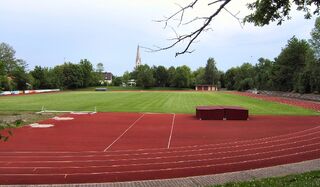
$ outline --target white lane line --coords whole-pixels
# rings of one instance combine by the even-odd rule
[[[277,139],[278,140],[266,141],[263,143],[271,142],[275,142],[287,140],[302,137],[304,137],[318,133],[320,131],[316,131],[314,130],[316,130],[320,129],[320,126],[316,126],[308,129],[303,130],[285,134],[253,139],[245,140],[241,140],[228,142],[209,144],[202,144],[196,145],[182,146],[172,147],[175,149],[199,148],[215,146],[231,145],[249,142],[255,142],[267,140],[272,139]],[[35,154],[33,153],[42,154],[64,154],[91,153],[95,154],[96,153],[102,153],[102,151],[0,151],[0,157],[3,157],[2,154]],[[149,148],[145,149],[141,148],[143,149],[132,149],[120,150],[108,151],[111,153],[115,153],[133,151],[142,151],[161,150],[165,150],[168,148]],[[303,135],[298,136],[294,136],[292,135],[301,134],[306,132],[308,131],[314,131],[316,132],[314,132]],[[283,137],[289,137],[291,138],[281,138]],[[249,145],[253,145],[251,144],[246,144]]]
[[[142,118],[145,114],[142,115],[131,124],[119,137],[112,142],[109,146],[105,148],[103,152],[105,152],[114,144],[128,131]]]
[[[157,156],[141,158],[136,158],[114,159],[110,159],[104,160],[106,159],[92,160],[70,160],[56,161],[52,160],[42,161],[16,161],[15,163],[21,164],[28,163],[44,163],[42,164],[49,163],[87,163],[110,162],[127,161],[131,161],[152,160],[159,160],[166,159],[179,158],[198,157],[207,156],[212,155],[212,156],[216,155],[227,154],[237,153],[240,155],[242,154],[238,152],[257,151],[270,148],[272,148],[278,151],[272,151],[270,152],[275,152],[283,150],[290,150],[295,148],[296,147],[291,147],[283,149],[276,149],[277,147],[286,146],[309,141],[313,141],[315,139],[319,139],[319,137],[315,138],[314,138],[307,140],[302,140],[298,142],[291,142],[283,144],[275,145],[271,145],[263,147],[252,148],[248,149],[235,150],[227,151],[216,151],[204,153],[199,153],[193,154],[195,153],[180,155],[171,155]],[[303,148],[316,145],[320,145],[320,141],[316,143],[304,145],[296,146],[298,148]],[[0,165],[0,168],[11,168],[11,166],[5,167],[1,167]],[[0,161],[0,163],[5,163],[5,161]]]
[[[101,172],[81,173],[69,173],[68,175],[76,176],[95,175],[119,174],[128,173],[137,173],[156,172],[167,171],[184,170],[189,169],[204,168],[208,168],[222,166],[227,166],[241,164],[245,164],[257,162],[271,161],[276,159],[289,157],[302,155],[311,153],[318,152],[320,151],[320,149],[315,149],[313,150],[312,150],[283,155],[273,156],[265,158],[247,160],[234,162],[221,163],[215,164],[199,165],[195,166],[175,167],[166,168],[150,169],[133,170],[123,171],[117,171]],[[62,176],[66,175],[64,174],[56,173],[58,174],[50,173],[46,173],[40,174],[42,173],[36,174],[31,174],[27,173],[29,174],[0,174],[0,176],[29,176]]]
[[[171,148],[170,147],[172,136],[174,127],[175,119],[176,114],[174,112],[171,126],[171,130],[168,142],[167,149]]]
[[[69,166],[63,167],[45,166],[41,166],[37,168],[39,169],[78,169],[99,168],[112,168],[121,167],[142,166],[162,165],[169,164],[178,164],[194,162],[216,161],[218,161],[228,159],[244,158],[250,156],[257,156],[265,154],[269,154],[278,153],[285,151],[289,151],[297,149],[310,147],[314,146],[318,146],[320,143],[314,143],[316,144],[311,144],[300,146],[281,149],[279,149],[271,151],[259,152],[247,154],[232,156],[216,157],[202,158],[200,157],[196,159],[179,160],[173,161],[168,161],[152,162],[135,163],[129,164],[110,164],[104,165],[98,164],[100,165],[80,166]],[[13,169],[20,170],[32,168],[27,166],[25,168],[24,166],[20,167],[15,166],[13,167],[0,167],[2,169]]]
[[[274,144],[270,146],[273,147],[293,144],[296,143],[305,142],[307,141],[320,139],[320,137],[318,136],[311,138],[308,136],[320,134],[320,130],[315,132],[310,133],[303,135],[297,136],[284,139],[267,141],[256,143],[237,145],[228,146],[222,147],[197,147],[192,149],[178,150],[174,150],[166,151],[169,149],[164,150],[162,149],[156,152],[142,153],[130,153],[114,155],[115,154],[108,154],[98,155],[100,154],[84,155],[61,156],[59,155],[53,157],[60,158],[73,158],[75,157],[80,158],[101,157],[108,158],[106,157],[123,156],[131,156],[150,155],[168,154],[177,153],[186,153],[197,152],[208,151],[219,150],[227,148],[227,149],[240,148],[244,148],[241,150],[248,150],[248,149],[244,147],[247,147],[259,145],[258,149],[266,147],[261,145],[272,143],[277,143],[279,144],[274,145]],[[0,158],[14,157],[21,158],[39,158],[37,157],[46,158],[51,158],[54,156],[28,156],[30,155],[24,156],[20,155],[16,156],[9,155],[1,156],[0,154]],[[288,140],[293,140],[288,143],[279,143],[277,142],[284,142]],[[295,139],[301,138],[305,138],[303,137],[308,137],[300,141]],[[1,161],[0,159],[0,163],[8,163],[5,161]],[[7,159],[2,159],[5,160]]]

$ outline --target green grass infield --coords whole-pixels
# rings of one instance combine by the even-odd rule
[[[109,91],[104,92],[86,91],[66,91],[68,92],[41,94],[18,96],[4,96],[0,97],[0,112],[11,111],[40,111],[43,106],[48,110],[79,111],[92,111],[96,107],[99,112],[147,112],[170,113],[195,113],[195,107],[201,105],[215,105],[240,106],[248,108],[250,113],[256,115],[319,115],[319,113],[315,111],[273,102],[264,101],[252,98],[230,94],[223,92],[204,92],[176,91],[150,91],[123,91],[119,92]]]

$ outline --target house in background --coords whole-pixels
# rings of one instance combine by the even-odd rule
[[[213,85],[196,85],[195,88],[196,91],[218,91],[217,87]]]
[[[112,79],[113,75],[111,72],[105,72],[103,73],[104,77],[104,81],[108,84],[111,84],[112,83]]]

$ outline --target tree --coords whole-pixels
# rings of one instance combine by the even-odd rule
[[[127,71],[125,71],[122,77],[122,82],[126,84],[128,83],[128,82],[131,78],[131,76],[129,72]]]
[[[254,88],[254,82],[253,78],[255,74],[254,67],[249,63],[244,63],[237,69],[237,73],[235,75],[235,82],[234,87],[235,89],[240,91],[247,90]]]
[[[320,59],[320,17],[318,17],[315,22],[315,28],[312,29],[311,34],[311,39],[309,41],[315,52],[317,58]]]
[[[34,81],[33,85],[34,89],[40,89],[49,88],[48,83],[47,77],[48,77],[47,71],[49,71],[45,68],[40,67],[42,66],[35,66],[34,71],[33,69],[30,73],[34,79]]]
[[[122,77],[115,76],[113,79],[112,85],[113,84],[115,86],[121,86],[123,81],[122,78]]]
[[[287,46],[283,49],[275,61],[275,77],[274,82],[276,90],[285,91],[298,91],[299,89],[298,81],[299,77],[305,68],[307,63],[313,63],[307,61],[315,61],[314,57],[313,52],[310,46],[306,40],[300,40],[293,36],[288,42]]]
[[[104,72],[104,65],[102,63],[98,63],[96,69],[97,72],[102,73]]]
[[[260,58],[259,58],[257,63],[254,68],[256,73],[256,75],[254,78],[255,87],[258,89],[263,90],[272,90],[273,88],[272,80],[273,62],[268,59]]]
[[[26,83],[28,82],[28,78],[29,78],[26,72],[26,70],[27,64],[21,59],[17,59],[15,56],[15,50],[8,44],[4,43],[0,43],[0,82],[1,80],[0,86],[2,86],[2,90],[24,89],[27,87]]]
[[[145,65],[141,65],[136,68],[137,74],[136,82],[138,86],[140,86],[146,88],[152,87],[154,84],[155,80],[153,76],[153,72],[151,68],[146,64]]]
[[[206,84],[204,83],[206,82],[204,77],[205,73],[205,69],[204,67],[200,67],[195,71],[193,73],[194,81],[194,85],[202,84]]]
[[[233,67],[226,71],[225,76],[225,85],[228,90],[233,90],[235,89],[234,85],[235,87],[235,77],[238,71],[238,66],[237,68]]]
[[[271,22],[277,21],[277,24],[280,25],[287,19],[290,19],[290,12],[293,4],[297,6],[297,10],[300,11],[304,11],[305,13],[305,18],[307,19],[311,18],[312,14],[319,15],[320,2],[317,0],[272,0],[274,1],[266,0],[256,0],[255,2],[248,4],[248,8],[254,12],[245,17],[244,21],[253,23],[258,26],[262,26],[267,25]],[[309,9],[313,9],[314,8],[313,12]]]
[[[212,12],[205,16],[201,16],[196,12],[201,12],[196,7],[201,7],[200,2],[206,3],[206,1],[196,0],[192,0],[191,2],[185,5],[178,5],[180,9],[177,11],[161,20],[157,20],[157,22],[164,23],[164,29],[168,28],[173,30],[175,37],[169,39],[172,43],[164,47],[160,47],[156,49],[148,49],[151,51],[156,51],[167,50],[185,42],[185,46],[182,51],[176,52],[176,56],[187,53],[191,53],[194,51],[190,49],[191,45],[196,41],[201,34],[211,29],[211,21],[223,11],[225,11],[235,18],[241,25],[245,22],[252,23],[258,26],[263,26],[268,24],[271,22],[276,22],[280,25],[285,20],[290,18],[290,12],[292,8],[292,5],[296,5],[298,11],[305,11],[305,18],[310,18],[312,14],[319,15],[320,4],[319,0],[258,0],[247,5],[248,9],[253,11],[243,19],[239,18],[236,13],[233,13],[227,9],[227,5],[233,0],[213,0],[208,2],[206,6],[214,7]],[[185,26],[189,28],[194,28],[191,32],[180,34],[176,31],[176,28]],[[194,11],[195,16],[188,20],[184,16],[190,12],[188,11]],[[176,27],[171,26],[173,22],[176,24]]]
[[[92,77],[93,67],[90,61],[86,59],[82,59],[82,61],[81,59],[79,65],[83,74],[83,87],[88,87],[92,82]]]
[[[16,51],[8,44],[4,43],[0,43],[0,64],[1,62],[4,67],[4,70],[7,75],[11,75],[15,69],[18,65],[17,60],[15,57],[15,55]]]
[[[206,65],[205,69],[204,78],[205,84],[216,85],[218,84],[219,78],[218,71],[215,64],[215,60],[213,58],[209,58]]]
[[[176,68],[174,82],[176,87],[181,88],[186,88],[190,87],[191,81],[191,70],[188,66],[184,65]]]
[[[62,65],[63,77],[64,77],[63,81],[63,85],[68,88],[72,89],[76,88],[80,88],[83,87],[83,78],[84,76],[82,70],[80,66],[76,64],[73,64],[69,62]]]
[[[156,86],[161,87],[165,87],[167,85],[168,81],[168,74],[167,69],[163,66],[157,66],[159,67],[154,67],[154,75]]]
[[[254,67],[249,63],[245,63],[238,67],[232,68],[228,70],[225,74],[225,82],[227,89],[232,90],[237,90],[241,91],[251,89],[254,87],[254,82],[253,78],[255,73]]]
[[[166,85],[170,87],[174,87],[176,86],[175,83],[175,78],[176,68],[172,66],[168,69],[167,73],[168,71],[168,85]]]

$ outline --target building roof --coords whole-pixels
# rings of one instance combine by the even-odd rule
[[[114,75],[110,72],[104,72],[104,76],[105,80],[112,80],[112,77]]]

